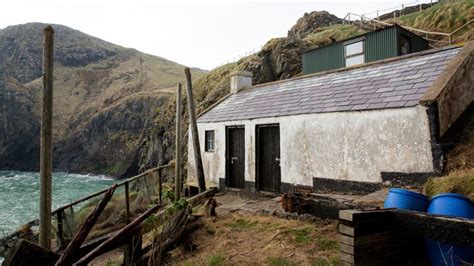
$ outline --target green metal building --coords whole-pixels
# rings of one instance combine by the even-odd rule
[[[303,55],[303,73],[306,74],[356,65],[370,62],[421,51],[429,49],[428,41],[417,35],[397,25],[392,26],[370,32],[342,41],[336,42],[332,44],[307,51]]]

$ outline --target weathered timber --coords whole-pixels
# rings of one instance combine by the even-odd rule
[[[129,187],[129,183],[125,183],[124,189],[125,191],[125,213],[126,223],[129,223],[131,218],[130,207],[130,202]]]
[[[130,223],[118,231],[114,234],[108,239],[98,246],[75,263],[72,265],[86,265],[91,262],[94,258],[107,252],[124,244],[127,240],[140,226],[143,221],[159,209],[163,205],[157,204],[138,217]]]
[[[464,245],[468,244],[474,245],[474,220],[435,215],[419,212],[394,209],[383,209],[366,211],[362,210],[344,210],[339,213],[340,222],[339,227],[340,259],[347,265],[384,265],[389,264],[424,265],[428,263],[426,258],[424,246],[424,239],[429,238],[451,243]]]
[[[105,194],[103,199],[99,203],[93,211],[86,219],[84,223],[81,226],[77,233],[67,247],[64,252],[59,259],[56,264],[57,266],[70,265],[78,257],[78,253],[80,248],[90,231],[96,223],[99,217],[112,197],[117,186],[118,185],[113,185]]]
[[[387,218],[391,215],[390,211],[395,209],[389,208],[391,209],[373,209],[361,210],[357,209],[345,210],[341,210],[339,213],[339,219],[342,220],[356,223],[370,221],[378,220],[382,218],[389,219]]]
[[[390,231],[386,231],[388,232],[376,233],[369,235],[358,237],[354,237],[346,235],[341,234],[337,237],[339,237],[339,243],[341,243],[353,246],[365,245],[370,244],[370,245],[375,244],[381,242],[388,242],[393,240],[394,238],[394,234]]]
[[[164,254],[171,250],[175,247],[179,245],[183,238],[195,229],[200,223],[200,218],[192,215],[190,215],[190,209],[186,209],[179,212],[173,216],[164,228],[162,232],[155,238],[153,243],[144,248],[144,254],[138,261],[138,263],[148,263],[148,265],[159,265]]]
[[[191,73],[189,68],[185,68],[184,73],[185,71],[186,83],[187,99],[189,112],[189,116],[192,136],[193,140],[194,156],[196,168],[198,183],[200,192],[204,192],[206,189],[205,179],[202,161],[201,155],[201,151],[199,142],[199,138],[197,126],[195,106],[192,90],[192,84]]]
[[[93,239],[86,243],[81,247],[81,253],[84,256],[91,251],[113,236],[114,236],[116,232],[113,232],[106,235]],[[194,207],[205,202],[208,198],[212,197],[217,193],[217,189],[212,188],[204,192],[187,199],[188,204],[192,207]],[[165,208],[154,215],[157,220],[161,220],[166,212]],[[144,234],[150,231],[142,231]]]
[[[336,219],[339,217],[339,210],[351,209],[355,208],[360,207],[351,203],[342,202],[330,197],[326,196],[312,194],[294,193],[287,193],[282,196],[282,207],[285,211],[290,212],[295,212],[299,214],[307,213],[315,216],[323,218]]]
[[[180,83],[177,84],[176,101],[176,127],[175,150],[175,156],[176,160],[175,173],[175,198],[177,202],[181,197],[181,187],[182,189],[181,182],[181,119],[182,105],[181,94],[182,88]]]
[[[62,250],[63,249],[65,244],[64,235],[63,219],[65,216],[64,212],[63,210],[56,213],[57,219],[57,239],[58,250]]]
[[[400,232],[401,234],[413,236],[421,236],[446,242],[461,244],[469,244],[474,245],[474,220],[468,219],[449,217],[411,211],[392,210],[392,221],[394,232]]]
[[[82,259],[90,253],[104,245],[105,242],[110,241],[111,237],[116,237],[116,235],[126,228],[120,230],[98,238],[92,240],[85,244],[81,248],[81,254],[84,254]],[[190,207],[193,207],[203,203],[209,198],[214,196],[217,192],[217,188],[212,188],[190,198],[186,199]],[[130,230],[130,232],[123,237],[118,238],[117,243],[107,244],[110,247],[102,248],[105,252],[106,252],[114,248],[116,248],[127,243],[130,235],[136,235],[139,230],[141,234],[145,234],[149,231],[142,231],[140,227],[135,227],[134,230]],[[161,220],[166,213],[166,209],[162,209],[154,215],[157,220]],[[98,254],[99,256],[101,252],[103,253],[104,251],[100,251]],[[82,265],[81,263],[76,265]]]
[[[52,213],[53,214],[57,213],[58,211],[67,209],[85,201],[107,192],[109,188],[104,189],[88,195],[72,202],[68,204],[62,206],[54,210]],[[138,175],[124,180],[118,183],[117,184],[118,187],[123,186],[127,183],[129,183],[157,171],[159,171],[166,168],[172,167],[172,164],[166,164],[168,165],[164,165],[150,169]]]
[[[52,179],[52,128],[53,106],[53,58],[54,36],[54,30],[52,26],[48,26],[44,29],[43,50],[43,94],[42,109],[41,132],[40,161],[40,211],[39,234],[39,240],[40,246],[46,249],[51,249],[51,201]]]
[[[45,249],[35,244],[30,242],[23,239],[19,239],[12,248],[10,252],[5,259],[2,265],[5,266],[11,266],[32,265],[53,266],[58,259],[60,255],[47,249]]]

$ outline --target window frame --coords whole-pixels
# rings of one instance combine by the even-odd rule
[[[215,152],[215,130],[205,130],[204,137],[204,148],[205,152]],[[211,136],[212,134],[212,138],[208,138]],[[209,145],[210,144],[212,145]]]
[[[357,39],[348,41],[343,44],[344,60],[345,67],[355,66],[357,65],[364,64],[365,62],[365,38],[359,38]],[[359,42],[362,43],[362,51],[358,53],[352,54],[348,56],[347,54],[346,47],[348,46]],[[363,62],[359,64],[353,64],[348,66],[347,63],[347,59],[353,58],[356,57],[360,57],[358,56],[362,56],[363,60]]]
[[[400,34],[399,37],[398,47],[399,51],[399,55],[406,55],[412,53],[412,38],[404,34]],[[405,54],[402,53],[402,45],[401,47],[402,38],[407,40],[408,46],[408,52]]]

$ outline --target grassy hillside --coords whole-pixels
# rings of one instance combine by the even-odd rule
[[[142,53],[133,49],[124,48],[61,25],[53,25],[55,30],[54,109],[53,122],[54,126],[55,156],[54,167],[58,170],[77,172],[96,172],[120,176],[127,174],[135,174],[138,168],[138,154],[146,129],[153,126],[152,118],[165,101],[175,92],[169,88],[184,80],[184,66],[163,58]],[[42,46],[42,31],[46,24],[36,23],[30,23],[22,25],[12,26],[0,30],[0,138],[0,169],[38,170],[39,131],[42,90],[41,66]],[[202,70],[192,69],[193,75],[196,79],[206,73]],[[17,121],[26,121],[26,117],[32,121],[22,124]],[[22,112],[24,117],[17,119],[11,118],[21,116]]]
[[[387,20],[387,22],[394,22],[399,24],[429,31],[447,32],[451,32],[460,27],[472,19],[474,19],[474,0],[446,0],[448,1],[443,1],[425,10],[406,15],[399,18]]]

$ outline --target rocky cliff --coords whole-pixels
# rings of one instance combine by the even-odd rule
[[[139,150],[143,141],[145,131],[153,126],[153,119],[173,92],[174,84],[183,79],[183,66],[165,59],[118,46],[61,25],[53,25],[55,30],[54,71],[54,168],[61,171],[106,173],[117,176],[125,176],[137,172]],[[37,22],[23,25],[13,26],[0,30],[0,169],[38,170],[41,99],[42,30],[46,25]],[[196,78],[202,75],[204,71],[196,69],[192,72]]]

